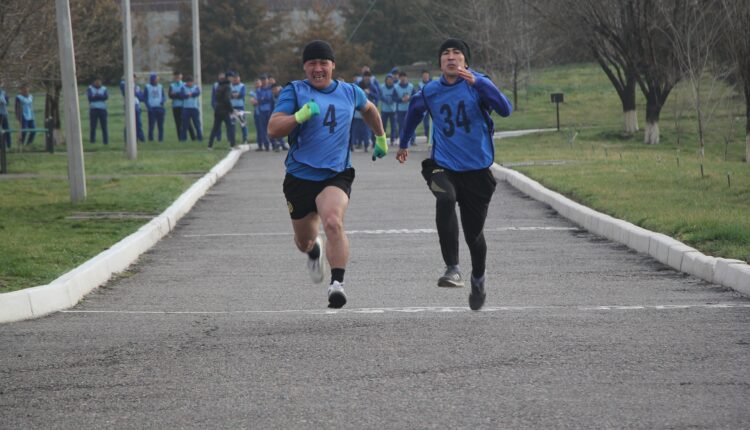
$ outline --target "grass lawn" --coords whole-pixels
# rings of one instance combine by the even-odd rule
[[[497,141],[496,160],[512,167],[580,203],[648,229],[668,234],[710,255],[750,261],[750,164],[744,163],[744,106],[737,95],[729,93],[722,98],[714,97],[708,104],[714,111],[709,123],[702,176],[697,141],[696,116],[689,106],[689,88],[684,85],[677,86],[664,108],[661,120],[662,144],[649,146],[642,143],[643,133],[625,137],[620,131],[622,119],[619,101],[604,74],[594,65],[577,65],[538,71],[532,84],[519,97],[520,110],[507,119],[497,119],[496,124],[500,130],[539,127],[555,127],[554,105],[549,103],[549,92],[565,92],[565,103],[561,105],[561,131]],[[645,103],[641,97],[638,104],[640,121],[644,121]],[[544,163],[551,160],[564,161],[560,164]],[[730,145],[725,145],[725,138],[731,139]]]

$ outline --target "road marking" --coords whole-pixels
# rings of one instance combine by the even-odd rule
[[[364,230],[352,230],[346,231],[347,235],[372,235],[395,234],[437,234],[437,229],[426,228],[424,229],[386,229]],[[245,233],[222,233],[200,234],[187,234],[182,236],[187,238],[202,237],[253,237],[276,236],[292,236],[293,232],[267,232]],[[510,227],[488,228],[484,229],[485,233],[516,231],[568,231],[579,230],[578,227],[533,226],[532,226],[526,227]]]
[[[146,315],[150,314],[163,315],[221,315],[244,314],[295,314],[318,315],[353,314],[417,313],[452,313],[473,312],[467,307],[439,306],[430,306],[426,307],[390,307],[368,308],[334,309],[303,309],[281,310],[251,310],[217,311],[156,311],[136,310],[132,311],[122,310],[70,310],[60,311],[64,313],[101,314],[139,314]],[[491,306],[483,308],[480,312],[512,312],[542,310],[575,310],[587,312],[604,311],[635,311],[654,310],[658,311],[694,309],[734,309],[743,308],[750,309],[750,303],[718,303],[716,304],[681,304],[659,305],[613,305],[591,306]]]

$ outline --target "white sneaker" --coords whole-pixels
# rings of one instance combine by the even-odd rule
[[[337,309],[343,307],[346,303],[347,299],[343,288],[343,283],[339,283],[338,281],[333,281],[330,285],[328,289],[328,294],[329,308],[335,308]]]
[[[327,266],[326,261],[324,257],[324,242],[319,236],[316,240],[316,244],[320,250],[319,257],[315,259],[308,258],[307,265],[311,278],[314,283],[319,283],[323,282],[327,269],[326,266]]]

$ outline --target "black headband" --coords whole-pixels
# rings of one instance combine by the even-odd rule
[[[329,60],[335,63],[335,58],[333,50],[331,46],[327,42],[319,40],[314,40],[306,45],[303,51],[303,63],[307,62],[307,61],[316,59],[321,60]]]

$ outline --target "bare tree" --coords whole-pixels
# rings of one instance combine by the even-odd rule
[[[711,70],[711,66],[716,64],[714,53],[721,37],[726,20],[725,16],[721,9],[719,0],[706,0],[701,2],[684,2],[678,13],[672,13],[663,2],[660,6],[661,20],[664,24],[663,30],[670,41],[681,70],[691,89],[692,103],[697,115],[697,121],[700,155],[702,159],[705,154],[705,133],[711,110],[710,104],[718,105],[718,101],[714,103],[710,100],[717,89],[719,80],[723,77],[723,73],[715,68]],[[709,84],[708,90],[704,91],[704,82]]]
[[[746,1],[730,0],[721,0],[722,10],[726,17],[724,28],[723,46],[726,46],[729,56],[732,61],[734,78],[742,88],[744,94],[746,107],[745,144],[745,161],[750,164],[750,23],[750,3]]]

